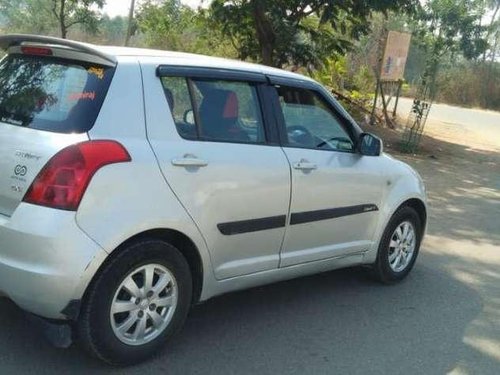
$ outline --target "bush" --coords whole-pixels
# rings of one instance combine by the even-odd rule
[[[439,101],[462,106],[487,108],[486,109],[500,110],[500,63],[462,63],[443,70],[438,74],[437,81],[438,90],[436,100]]]

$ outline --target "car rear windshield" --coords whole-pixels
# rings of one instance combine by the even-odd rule
[[[0,121],[7,124],[60,133],[83,133],[91,129],[95,122],[107,92],[115,69],[90,63],[56,58],[10,54],[0,62]]]

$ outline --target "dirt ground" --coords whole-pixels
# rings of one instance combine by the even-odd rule
[[[500,374],[500,155],[498,138],[491,137],[491,129],[497,129],[495,119],[484,128],[476,112],[468,112],[463,118],[475,120],[470,126],[457,126],[446,114],[445,121],[430,122],[418,155],[408,155],[398,152],[402,132],[370,127],[365,129],[383,136],[388,152],[412,165],[425,179],[429,198],[429,226],[415,268],[404,282],[391,286],[383,286],[369,279],[364,269],[346,269],[283,282],[221,296],[194,308],[183,330],[162,355],[151,361],[128,369],[112,369],[88,358],[75,346],[67,350],[57,350],[49,345],[33,330],[19,310],[9,300],[0,300],[0,374],[157,374],[270,374],[371,374],[375,375],[410,374]]]
[[[497,373],[500,368],[500,145],[498,141],[500,133],[500,120],[495,128],[490,128],[486,131],[479,126],[465,128],[449,122],[431,119],[427,124],[417,155],[401,154],[402,129],[392,130],[366,126],[365,130],[379,135],[384,141],[386,151],[413,166],[422,176],[426,183],[429,198],[430,216],[427,236],[422,248],[421,263],[442,269],[447,274],[476,292],[480,298],[480,307],[478,313],[464,329],[462,342],[470,351],[449,368],[449,372],[458,374],[479,373]]]

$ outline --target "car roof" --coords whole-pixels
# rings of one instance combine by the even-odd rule
[[[97,49],[109,55],[115,56],[119,61],[121,57],[129,56],[137,57],[139,61],[148,61],[160,59],[166,64],[179,65],[186,65],[196,67],[217,67],[251,72],[302,80],[314,81],[308,77],[298,74],[280,69],[258,64],[223,58],[190,53],[171,51],[140,48],[109,46],[93,46]]]
[[[298,80],[314,82],[309,77],[283,70],[262,65],[216,57],[179,52],[139,48],[96,45],[58,38],[37,35],[21,34],[10,34],[0,36],[0,48],[5,49],[15,48],[20,46],[33,44],[38,45],[45,45],[65,51],[70,54],[75,53],[84,54],[88,56],[94,56],[95,59],[104,64],[115,65],[120,61],[122,57],[135,57],[139,61],[144,63],[169,64],[180,66],[222,68],[244,71]]]

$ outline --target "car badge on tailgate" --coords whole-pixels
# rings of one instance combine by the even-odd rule
[[[24,165],[16,165],[15,169],[14,167],[14,172],[16,176],[25,176],[27,173],[27,167]]]
[[[31,160],[33,159],[38,160],[42,157],[28,152],[18,150],[16,151],[15,152],[15,156],[21,158]]]

